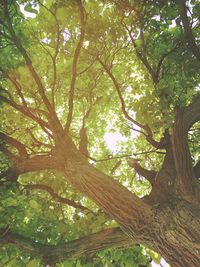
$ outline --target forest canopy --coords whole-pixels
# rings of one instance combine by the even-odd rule
[[[199,42],[200,38],[199,25],[200,3],[194,0],[187,1],[183,0],[162,1],[154,0],[31,0],[1,0],[0,5],[0,200],[0,266],[11,267],[58,266],[62,267],[103,266],[145,267],[160,264],[167,266],[164,259],[173,267],[200,267],[200,143],[199,125],[200,115],[200,85],[199,81],[200,57]]]

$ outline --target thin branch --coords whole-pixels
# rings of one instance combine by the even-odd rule
[[[189,20],[187,15],[187,11],[186,2],[185,0],[178,0],[179,10],[180,14],[184,29],[185,33],[186,39],[189,45],[194,56],[199,60],[200,60],[200,50],[196,43],[195,38],[193,34],[192,29],[190,25]]]
[[[55,52],[53,56],[49,53],[51,57],[53,66],[53,80],[51,85],[52,91],[52,103],[54,110],[55,108],[55,89],[57,78],[57,71],[56,60],[58,55],[59,49],[60,35],[61,31],[60,30],[60,26],[57,18],[55,13],[53,13],[51,9],[47,8],[41,1],[39,1],[40,5],[44,8],[52,15],[55,20],[56,24],[56,31],[57,31]]]
[[[27,129],[27,131],[30,135],[33,141],[34,143],[35,141],[35,145],[36,143],[38,147],[44,146],[48,148],[52,149],[52,145],[44,143],[40,141],[34,136],[33,132],[29,129]]]
[[[7,158],[13,162],[14,162],[19,158],[15,157],[17,156],[15,155],[8,150],[5,146],[0,144],[0,150]]]
[[[89,159],[95,162],[102,162],[112,160],[125,158],[129,158],[141,155],[145,155],[151,153],[156,153],[165,155],[166,153],[161,151],[155,150],[149,150],[151,151],[146,151],[137,153],[127,154],[118,156],[114,156],[110,155],[109,157],[102,159],[96,159],[92,157],[88,156]]]
[[[140,130],[133,127],[130,127],[130,129],[137,132],[142,134],[146,136],[146,133]]]
[[[88,66],[77,74],[77,75],[81,75],[89,70],[95,62],[96,61],[96,57]]]
[[[113,82],[119,97],[121,105],[122,111],[125,117],[130,121],[139,127],[143,129],[146,129],[146,126],[139,123],[131,117],[129,115],[126,110],[125,104],[120,88],[120,86],[114,76],[111,71],[99,57],[98,56],[98,60],[101,65],[102,65],[106,72],[109,76]]]
[[[62,127],[59,121],[55,111],[52,106],[47,97],[45,93],[45,90],[41,80],[38,74],[33,66],[32,62],[27,52],[23,46],[20,40],[17,36],[13,28],[13,27],[9,14],[9,12],[6,0],[3,1],[4,12],[8,25],[9,31],[11,35],[16,46],[22,55],[27,65],[29,71],[32,77],[37,85],[39,92],[40,95],[48,111],[49,111],[52,122],[51,125],[53,128],[53,130],[58,130],[56,131],[62,132]]]
[[[17,149],[20,157],[23,158],[29,157],[28,156],[28,155],[27,151],[25,147],[25,145],[24,145],[16,139],[12,137],[7,135],[7,134],[0,132],[0,139],[4,141]]]
[[[168,56],[172,53],[179,47],[180,43],[179,41],[171,50],[168,50],[170,51],[162,55],[157,65],[156,72],[156,74],[155,74],[157,78],[157,80],[159,80],[159,76],[160,72],[163,62],[167,56]]]
[[[11,35],[16,46],[18,48],[22,55],[32,76],[38,86],[39,92],[49,112],[52,112],[52,108],[48,99],[45,94],[44,88],[41,81],[32,64],[32,62],[27,52],[23,46],[21,42],[17,36],[13,28],[12,22],[11,21],[7,4],[7,1],[4,0],[3,3],[4,7],[4,11],[6,19],[8,23],[8,27]]]
[[[66,132],[69,132],[69,130],[72,120],[73,115],[74,99],[75,86],[77,75],[77,65],[84,39],[85,31],[86,18],[85,17],[85,11],[83,6],[81,0],[76,0],[80,10],[80,37],[74,54],[72,66],[72,75],[70,87],[68,103],[68,115],[66,124],[65,128]]]
[[[49,124],[40,118],[39,118],[32,113],[31,113],[29,109],[25,108],[25,107],[20,105],[13,101],[15,100],[11,99],[10,99],[4,96],[0,95],[0,100],[8,104],[15,109],[20,112],[27,117],[31,118],[31,119],[39,124],[42,128],[46,128],[49,129]],[[4,88],[0,88],[1,90]]]
[[[158,78],[157,80],[156,74],[152,67],[148,61],[146,55],[147,54],[142,54],[142,52],[138,50],[138,48],[136,44],[136,42],[131,33],[131,32],[127,26],[123,23],[122,24],[128,32],[130,38],[135,49],[136,53],[138,57],[142,62],[148,71],[154,83],[157,84],[158,82]]]
[[[122,162],[121,160],[117,161],[116,163],[111,170],[110,173],[113,175],[117,169],[118,169]]]
[[[13,78],[6,73],[4,71],[4,76],[5,74],[8,79],[9,79],[16,89],[17,93],[21,99],[24,106],[25,107],[27,107],[27,104],[23,94],[22,91],[21,85],[19,83],[14,76]]]
[[[81,204],[66,198],[60,196],[56,193],[54,191],[50,186],[42,184],[30,184],[28,185],[24,185],[25,190],[26,189],[35,190],[42,190],[47,192],[57,201],[61,203],[66,204],[72,207],[80,209],[80,210],[92,212],[91,210],[81,205]]]
[[[162,138],[159,142],[154,140],[153,138],[153,134],[149,126],[141,124],[129,116],[128,112],[126,111],[125,102],[124,100],[121,92],[119,83],[117,81],[111,71],[99,57],[98,56],[98,60],[105,70],[113,82],[119,97],[121,104],[121,108],[123,113],[125,117],[126,118],[133,123],[146,131],[146,133],[145,133],[142,131],[139,132],[143,134],[144,134],[146,138],[147,141],[156,148],[160,149],[165,147],[166,143],[164,138]]]

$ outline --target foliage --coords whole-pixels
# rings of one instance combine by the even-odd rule
[[[21,0],[19,1],[4,1],[1,5],[0,82],[1,132],[22,143],[31,159],[36,156],[53,157],[55,153],[56,142],[53,127],[56,114],[62,127],[66,126],[72,112],[69,135],[77,147],[92,165],[119,182],[141,198],[151,193],[152,183],[138,172],[131,169],[130,161],[137,162],[142,168],[158,172],[162,164],[165,154],[163,147],[152,147],[153,141],[159,143],[165,131],[171,132],[176,110],[192,103],[199,95],[199,61],[193,54],[185,37],[178,4],[174,1],[108,1],[94,0],[81,1]],[[17,145],[0,136],[1,157],[0,162],[1,172],[0,197],[1,205],[0,228],[5,230],[0,233],[2,241],[7,232],[12,232],[29,239],[35,244],[57,246],[118,225],[112,218],[90,199],[70,184],[64,175],[57,170],[39,168],[36,172],[6,173],[20,162],[20,149]],[[138,245],[125,248],[108,248],[92,255],[87,255],[77,258],[59,260],[58,266],[68,267],[95,266],[150,266],[151,258],[159,263],[161,256]],[[8,244],[3,242],[0,251],[0,264],[4,266],[42,266],[46,263],[39,250],[34,251],[32,245],[24,249],[16,244]],[[195,166],[200,156],[198,123],[192,127],[189,137],[189,143]],[[198,1],[190,1],[190,20],[194,37],[199,41],[199,36],[197,19],[199,6]],[[54,111],[50,110],[45,102],[46,97]],[[151,131],[151,135],[145,134],[147,124]],[[85,129],[85,144],[80,129]],[[81,151],[81,141],[88,148]],[[148,136],[153,136],[151,142],[147,142]],[[41,89],[39,80],[45,90]]]

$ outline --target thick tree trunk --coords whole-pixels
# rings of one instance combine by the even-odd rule
[[[120,225],[123,230],[134,243],[141,244],[160,253],[173,267],[200,267],[200,209],[197,200],[190,201],[192,196],[190,190],[188,198],[185,190],[183,196],[177,189],[177,183],[173,182],[177,179],[182,179],[180,170],[178,178],[177,177],[177,170],[182,169],[177,167],[178,161],[178,150],[172,153],[171,145],[167,151],[163,165],[157,174],[151,195],[143,200],[139,198],[124,187],[117,181],[93,167],[68,140],[60,138],[56,145],[55,154],[49,157],[43,156],[28,158],[14,165],[11,169],[13,174],[18,174],[38,170],[43,168],[55,169],[62,172],[66,176],[67,182],[70,182],[74,187],[92,200],[107,213],[111,215]],[[99,240],[102,248],[107,238]],[[91,248],[88,247],[84,249],[86,254]],[[176,139],[176,146],[179,146],[178,139]],[[174,164],[174,154],[176,159],[176,164]],[[66,252],[62,251],[60,255]],[[180,166],[184,167],[180,162]],[[48,255],[52,254],[48,251]],[[196,194],[193,198],[196,199]]]
[[[164,225],[161,226],[160,231],[160,235],[155,237],[158,247],[157,251],[160,251],[161,255],[174,267],[196,267],[200,266],[200,212],[199,207],[193,207],[189,202],[179,200],[175,207],[167,207],[162,210],[159,217],[163,217]]]
[[[102,173],[89,164],[86,160],[75,153],[73,156],[67,155],[63,171],[70,183],[76,188],[93,200],[99,206],[112,216],[121,226],[124,231],[137,243],[142,244],[156,251],[160,252],[163,257],[174,267],[200,267],[200,211],[199,207],[192,204],[181,198],[179,194],[176,196],[175,191],[171,189],[171,184],[163,183],[164,179],[168,180],[168,177],[159,178],[163,187],[162,192],[167,194],[160,203],[152,205],[146,203],[133,194],[112,178]],[[163,165],[162,172],[159,173],[160,176],[169,174],[172,175],[176,173],[169,167],[175,169],[174,165],[168,164],[165,160]],[[170,176],[170,181],[173,179]]]

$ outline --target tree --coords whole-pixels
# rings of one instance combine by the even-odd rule
[[[54,266],[65,261],[65,266],[73,266],[74,262],[69,260],[85,258],[76,262],[76,266],[106,266],[106,253],[113,257],[113,252],[99,252],[104,249],[118,248],[117,257],[111,260],[111,266],[122,266],[118,258],[124,257],[125,266],[147,266],[149,259],[142,254],[143,246],[159,253],[174,267],[198,267],[200,262],[200,223],[199,194],[200,190],[199,135],[200,106],[199,85],[199,67],[200,51],[198,47],[199,34],[198,29],[199,1],[159,1],[155,0],[141,1],[100,1],[48,1],[16,1],[2,0],[1,5],[1,85],[0,89],[1,117],[1,195],[2,205],[1,228],[2,260],[4,265],[13,266],[37,266],[41,264]],[[122,138],[113,152],[105,143],[105,133],[115,133]],[[25,11],[33,16],[25,16]],[[138,245],[134,248],[128,248],[134,244]],[[9,263],[4,263],[9,258]]]

